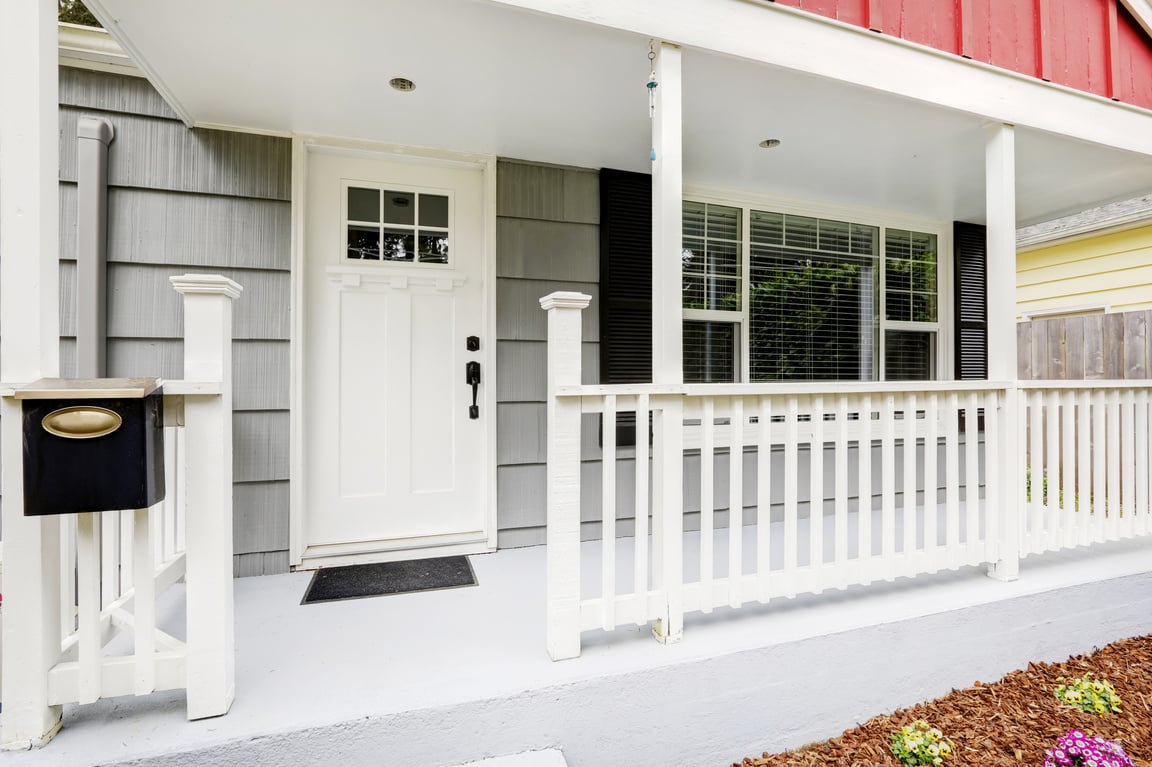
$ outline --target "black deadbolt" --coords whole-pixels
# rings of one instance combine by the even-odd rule
[[[480,348],[480,340],[478,336],[468,336],[466,342],[466,347],[468,351],[478,351]]]

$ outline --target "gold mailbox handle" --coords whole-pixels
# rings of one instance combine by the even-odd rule
[[[42,427],[51,434],[68,439],[89,439],[103,436],[115,432],[122,424],[122,417],[114,411],[94,406],[72,406],[53,411],[42,419]]]

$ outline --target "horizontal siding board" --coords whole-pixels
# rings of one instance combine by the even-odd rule
[[[546,430],[546,403],[505,403],[497,405],[497,465],[545,463],[547,451]],[[586,413],[582,418],[582,459],[587,460],[598,458],[600,454],[599,439],[599,415]]]
[[[109,185],[116,187],[129,187],[282,200],[290,200],[291,141],[285,138],[243,133],[187,128],[181,123],[153,117],[108,113],[116,134],[109,148]],[[76,181],[76,131],[78,120],[92,111],[63,106],[60,110],[60,179],[67,181]]]
[[[547,343],[542,341],[499,341],[497,345],[497,402],[545,402],[547,385]],[[595,384],[599,382],[599,344],[585,342],[582,346],[582,384]]]
[[[1018,312],[1025,313],[1089,306],[1106,306],[1115,311],[1152,308],[1152,225],[1096,236],[1020,253],[1017,260],[1017,284]]]
[[[563,216],[565,221],[595,224],[599,223],[600,206],[599,193],[599,174],[596,170],[567,168],[563,178]]]
[[[598,223],[599,209],[598,171],[593,170],[507,160],[499,160],[497,170],[497,215],[541,220]]]
[[[60,257],[64,259],[75,259],[77,255],[76,227],[77,223],[77,187],[75,183],[62,181],[59,185],[59,211],[58,244]]]
[[[1019,286],[1017,290],[1018,299],[1022,302],[1034,302],[1043,298],[1091,294],[1105,294],[1117,289],[1152,285],[1152,265],[1147,262],[1127,268],[1119,268],[1106,272],[1081,275],[1073,279]]]
[[[547,313],[540,307],[539,299],[555,291],[578,291],[592,296],[592,304],[582,312],[583,341],[599,341],[597,301],[599,294],[598,284],[590,283],[570,283],[555,281],[506,279],[497,279],[497,337],[501,340],[524,340],[547,341]]]
[[[599,226],[587,224],[500,217],[497,221],[497,276],[504,277],[584,282],[599,282]]]
[[[291,203],[280,201],[165,192],[152,190],[114,188],[109,191],[108,260],[118,262],[194,266],[198,268],[249,268],[289,271],[291,263]]]
[[[500,466],[497,471],[498,526],[500,530],[546,525],[546,467],[541,463],[512,466]],[[581,519],[597,521],[601,516],[599,487],[602,480],[602,468],[599,461],[586,461],[581,464],[581,479],[583,491],[581,495]],[[634,505],[634,460],[621,458],[617,465],[617,519],[626,519],[632,516]]]
[[[267,341],[243,340],[234,342],[232,346],[233,378],[233,407],[237,410],[288,410],[290,406],[290,391],[291,347],[288,341]]]
[[[180,119],[146,79],[61,66],[59,76],[59,104],[68,106],[110,112],[149,116],[174,120]]]
[[[289,572],[288,550],[266,552],[241,554],[234,557],[234,577],[246,577],[281,574]]]
[[[76,377],[77,353],[76,338],[61,338],[59,348],[60,376],[64,378],[71,378]]]
[[[563,190],[564,169],[560,167],[500,160],[497,167],[497,215],[549,220],[564,220]]]
[[[289,444],[290,420],[288,411],[245,411],[233,413],[233,482],[259,482],[289,479]]]
[[[158,377],[176,380],[183,379],[183,341],[173,339],[121,339],[113,338],[108,340],[107,351],[107,374],[112,377]]]
[[[288,549],[289,528],[288,519],[289,483],[285,481],[271,482],[239,483],[234,485],[233,492],[234,515],[233,520],[234,553],[241,554]]]
[[[183,338],[183,317],[182,298],[172,287],[169,277],[189,272],[188,267],[129,264],[108,264],[108,333],[110,337],[149,338]],[[290,275],[286,272],[247,270],[211,269],[212,273],[219,274],[234,280],[242,286],[243,292],[233,305],[233,337],[237,339],[287,340],[290,332],[289,304],[290,300]],[[67,321],[62,324],[62,335],[75,335],[74,311],[68,310],[61,313]],[[62,301],[65,287],[64,272],[62,268]],[[74,279],[68,283],[69,290],[73,290]]]
[[[233,406],[236,411],[257,410],[287,410],[289,406],[290,345],[288,341],[235,341],[232,346],[233,382]],[[110,338],[107,347],[107,375],[113,377],[157,377],[174,380],[183,379],[183,341],[178,339],[162,339]],[[66,377],[75,376],[76,340],[69,337],[61,340],[61,374]]]

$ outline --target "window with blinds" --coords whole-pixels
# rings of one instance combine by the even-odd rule
[[[737,311],[741,310],[742,210],[734,207],[686,201],[683,205],[683,248],[682,252],[683,292],[683,306],[687,309]]]
[[[736,374],[740,361],[738,323],[716,321],[686,320],[683,324],[683,373],[685,383],[730,383],[736,381]]]
[[[881,372],[889,380],[919,380],[935,378],[938,329],[938,238],[937,234],[693,201],[683,204],[684,366],[686,382],[738,381],[745,361],[750,381],[872,380]],[[741,358],[740,341],[747,342],[747,360]]]
[[[957,378],[984,377],[986,336],[983,227],[958,223],[952,234],[954,257],[940,261],[941,233],[755,209],[738,203],[688,200],[683,203],[683,357],[685,382],[713,382],[791,380],[922,380],[940,377],[941,335],[945,321],[953,332]],[[651,178],[647,174],[601,169],[601,255],[600,316],[601,380],[606,383],[651,381]],[[941,269],[944,264],[956,270],[949,282],[956,295],[941,308]]]
[[[749,324],[750,376],[753,381],[782,380],[871,380],[874,351],[878,228],[845,222],[759,211],[750,211]]]

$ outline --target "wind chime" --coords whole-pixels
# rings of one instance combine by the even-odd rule
[[[652,68],[646,86],[649,98],[649,112],[650,120],[654,119],[656,92],[658,84],[655,68],[655,60],[656,54],[654,48],[654,41],[650,40],[649,44],[648,59]],[[656,162],[656,152],[654,146],[650,149],[650,161]]]

